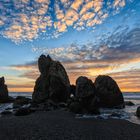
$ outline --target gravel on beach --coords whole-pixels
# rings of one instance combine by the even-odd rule
[[[129,122],[125,120],[109,119],[107,120],[101,119],[87,118],[89,119],[81,118],[82,119],[75,118],[75,115],[69,112],[62,110],[55,110],[57,111],[40,112],[36,112],[32,114],[25,116],[18,116],[8,115],[0,117],[0,140],[140,140],[140,125],[134,124]]]

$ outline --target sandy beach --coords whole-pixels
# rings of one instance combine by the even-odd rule
[[[94,140],[133,140],[139,140],[140,138],[140,125],[137,125],[124,120],[108,119],[108,120],[88,118],[89,119],[79,119],[75,118],[75,115],[69,112],[62,110],[55,110],[57,111],[40,112],[36,112],[27,116],[18,116],[8,115],[0,117],[0,140]]]

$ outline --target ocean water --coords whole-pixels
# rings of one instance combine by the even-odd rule
[[[85,115],[77,114],[76,118],[93,118],[108,119],[112,118],[115,119],[122,119],[127,120],[131,122],[136,124],[140,124],[140,118],[137,117],[136,114],[137,107],[140,106],[140,91],[139,93],[137,92],[138,93],[133,92],[129,93],[131,92],[126,92],[124,93],[123,94],[124,100],[127,101],[131,101],[136,105],[132,106],[125,106],[125,108],[123,109],[100,109],[101,114],[99,115]],[[112,113],[118,114],[118,116],[111,116]]]
[[[83,118],[81,119],[88,118],[96,118],[107,119],[111,118],[116,119],[124,119],[129,121],[133,123],[140,124],[140,120],[137,116],[136,118],[136,110],[139,105],[140,107],[140,93],[130,92],[132,93],[123,93],[124,99],[126,101],[131,101],[136,105],[132,106],[127,106],[123,109],[100,109],[101,114],[99,115],[84,115],[78,114],[77,113],[76,118]],[[18,96],[24,96],[30,98],[32,97],[32,93],[28,92],[16,93],[18,92],[13,92],[9,93],[9,95],[15,98]],[[0,104],[0,112],[4,111],[7,108],[12,108],[12,103],[7,103],[5,104]],[[120,114],[117,116],[111,116],[112,113]]]

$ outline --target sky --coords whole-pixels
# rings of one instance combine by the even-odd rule
[[[52,58],[52,59],[60,61],[64,66],[70,79],[71,84],[75,84],[75,80],[80,76],[86,76],[94,81],[98,75],[108,75],[114,78],[123,92],[140,92],[140,0],[0,0],[0,77],[4,76],[10,92],[32,92],[36,79],[39,75],[37,60],[41,54],[49,54]]]

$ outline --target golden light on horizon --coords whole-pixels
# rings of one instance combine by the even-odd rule
[[[140,92],[140,89],[136,83],[132,81],[133,82],[129,81],[129,80],[128,78],[118,79],[113,77],[114,80],[116,81],[122,92]],[[14,87],[10,87],[8,88],[9,92],[33,92],[35,80],[34,82],[27,86],[28,85],[24,85],[18,86],[16,88],[16,83],[14,83],[15,86]],[[79,75],[71,75],[70,82],[70,83],[75,85],[76,81],[76,79],[81,75],[77,76]],[[86,73],[85,76],[86,76],[94,82],[96,77],[98,76],[91,77],[89,75],[88,77]]]

